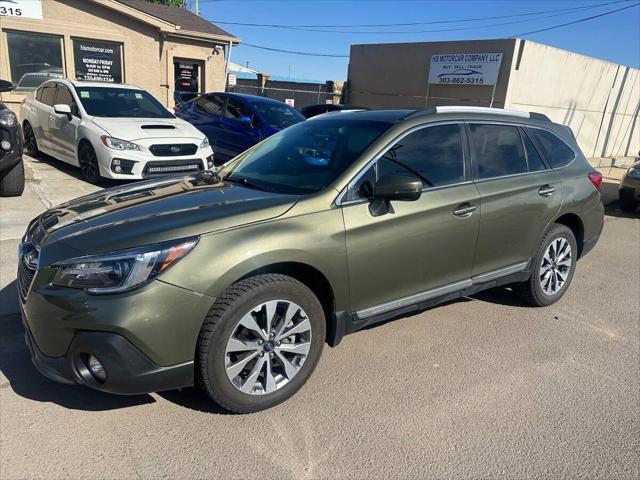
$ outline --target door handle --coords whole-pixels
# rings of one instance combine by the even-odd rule
[[[461,217],[468,217],[470,216],[477,210],[477,206],[471,204],[467,202],[460,205],[453,210],[453,214],[456,216]]]
[[[545,186],[540,187],[538,191],[538,194],[543,197],[548,197],[552,195],[555,192],[556,188],[549,185],[543,185]]]

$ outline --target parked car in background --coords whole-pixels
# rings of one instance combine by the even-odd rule
[[[196,172],[213,167],[213,153],[206,136],[187,122],[177,118],[147,91],[130,85],[75,81],[61,79],[44,82],[22,105],[23,126],[26,151],[32,156],[41,151],[63,161],[80,167],[83,179],[95,184],[101,177],[126,180],[141,179],[161,175]]]
[[[24,166],[22,156],[22,132],[17,117],[14,112],[8,109],[5,104],[0,101],[0,196],[4,197],[13,196],[19,196],[23,193],[25,181],[24,172]],[[5,92],[13,90],[13,86],[11,82],[4,80],[0,80],[0,92]]]
[[[568,290],[578,262],[596,243],[602,230],[604,209],[599,191],[603,177],[587,163],[570,130],[538,114],[490,109],[437,108],[418,111],[400,110],[356,112],[324,116],[286,128],[224,165],[219,171],[104,190],[51,209],[30,222],[20,248],[18,288],[31,356],[39,370],[54,381],[80,384],[112,393],[140,393],[199,385],[222,407],[239,413],[270,408],[292,396],[313,373],[326,340],[335,346],[344,335],[392,318],[496,286],[511,285],[534,307],[555,304]]]
[[[306,106],[301,109],[301,113],[307,118],[310,118],[325,113],[338,111],[342,112],[349,111],[353,111],[368,110],[368,108],[355,106],[351,105],[341,104],[317,104],[313,105]]]
[[[258,96],[232,93],[207,93],[181,104],[175,106],[177,116],[191,123],[207,136],[215,154],[215,165],[220,165],[264,139],[285,128],[305,120],[304,116],[293,108],[279,101]]]
[[[631,166],[622,180],[619,187],[619,203],[622,210],[629,212],[634,212],[640,204],[640,160]]]

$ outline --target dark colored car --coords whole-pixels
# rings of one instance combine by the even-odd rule
[[[190,122],[206,135],[214,151],[214,161],[217,166],[224,163],[264,139],[285,128],[305,120],[304,116],[293,108],[279,101],[258,96],[230,93],[207,93],[188,101],[176,105],[175,112],[176,116]]]
[[[316,104],[306,106],[301,109],[301,113],[307,118],[310,118],[322,114],[329,112],[340,111],[352,111],[367,110],[367,108],[350,105],[342,104]]]
[[[24,174],[24,166],[22,156],[23,146],[22,131],[20,125],[14,112],[8,109],[5,104],[0,101],[0,196],[4,197],[15,196],[19,196],[23,193],[25,181]],[[0,92],[12,91],[13,87],[12,83],[4,80],[0,80]]]
[[[141,393],[199,385],[220,405],[235,412],[250,412],[271,407],[294,395],[312,374],[326,341],[336,346],[344,335],[371,325],[496,286],[509,285],[533,306],[548,306],[559,300],[570,286],[578,261],[594,247],[602,231],[604,209],[599,191],[603,177],[589,165],[568,128],[538,114],[490,109],[437,108],[418,111],[402,110],[356,112],[321,116],[285,129],[229,161],[216,173],[209,171],[192,177],[165,178],[97,192],[51,209],[31,222],[21,243],[17,284],[28,344],[36,367],[49,378],[115,393]],[[352,382],[367,381],[370,372]]]
[[[640,160],[631,166],[622,180],[619,187],[619,203],[622,210],[629,212],[634,212],[640,204]]]

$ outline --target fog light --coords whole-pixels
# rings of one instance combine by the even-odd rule
[[[89,370],[96,380],[102,383],[106,380],[106,373],[104,367],[98,359],[92,355],[88,355],[87,360],[87,366]]]
[[[207,168],[210,169],[214,167],[214,157],[213,155],[209,155],[211,156],[207,157]]]
[[[4,140],[0,143],[0,147],[4,150],[8,151],[10,150],[12,146],[10,142],[6,140]]]

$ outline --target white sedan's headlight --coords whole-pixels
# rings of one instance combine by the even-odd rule
[[[627,174],[628,176],[633,178],[640,179],[640,167],[632,167],[628,170]]]
[[[205,137],[202,141],[199,147],[200,149],[204,149],[210,147],[210,145],[209,141],[207,137]]]
[[[103,144],[109,148],[116,150],[126,150],[139,151],[141,150],[140,146],[132,142],[127,141],[103,135],[100,137]]]
[[[71,288],[83,289],[92,294],[100,294],[121,293],[144,285],[160,274],[167,270],[192,250],[199,238],[194,237],[105,254],[92,255],[67,260],[54,265],[57,269],[53,281],[53,285]]]
[[[0,111],[0,123],[1,125],[10,126],[16,125],[18,123],[17,118],[14,112],[6,110],[2,111]]]

